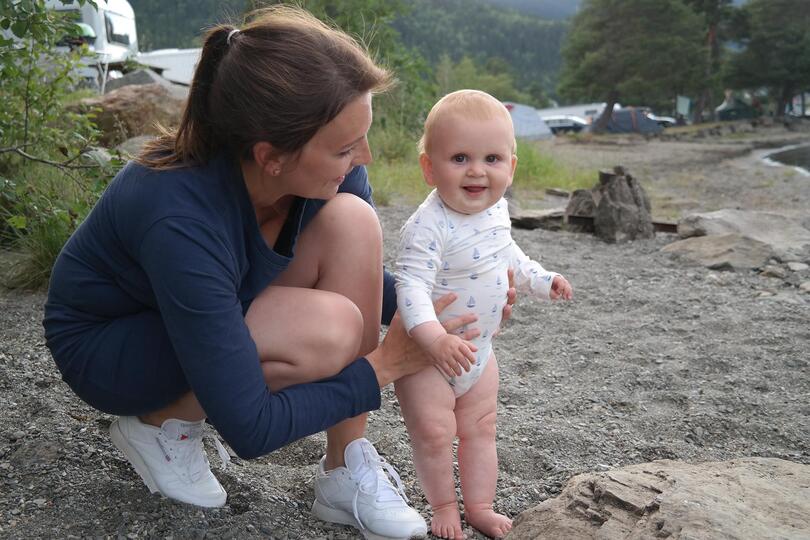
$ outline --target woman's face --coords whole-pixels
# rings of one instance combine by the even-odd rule
[[[372,122],[372,97],[369,92],[353,100],[331,121],[318,130],[314,136],[305,144],[297,158],[291,158],[283,167],[282,177],[290,193],[301,197],[319,199],[329,199],[335,196],[346,175],[356,166],[370,163],[372,158],[367,139],[367,134]]]

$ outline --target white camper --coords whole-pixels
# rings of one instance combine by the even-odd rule
[[[129,59],[138,55],[138,46],[134,11],[127,0],[96,0],[97,9],[88,3],[82,6],[78,2],[64,3],[59,0],[48,0],[45,5],[52,10],[73,12],[77,13],[77,21],[90,26],[95,34],[95,39],[91,38],[88,44],[91,50],[97,56],[97,62],[105,67],[110,66],[119,66]]]

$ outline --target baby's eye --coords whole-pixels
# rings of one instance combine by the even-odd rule
[[[456,154],[450,159],[456,163],[464,163],[466,160],[466,156],[463,154]]]
[[[489,163],[495,163],[500,160],[498,155],[489,155],[487,156],[486,157],[486,162]]]

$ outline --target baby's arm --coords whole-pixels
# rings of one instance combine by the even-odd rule
[[[554,300],[561,298],[570,301],[573,297],[573,291],[571,285],[561,274],[546,270],[540,263],[529,258],[513,240],[510,250],[511,267],[513,268],[515,277],[515,284],[518,290],[526,291],[540,298]]]

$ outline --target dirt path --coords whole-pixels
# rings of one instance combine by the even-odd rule
[[[548,497],[553,497],[573,474],[663,458],[697,461],[749,456],[771,456],[810,464],[810,296],[754,273],[718,273],[674,260],[659,251],[672,237],[625,245],[607,245],[590,236],[563,232],[513,231],[524,251],[568,276],[575,289],[575,302],[547,305],[522,298],[513,318],[494,347],[501,367],[498,443],[501,465],[496,507],[512,516]],[[112,418],[86,407],[63,385],[43,343],[41,325],[42,294],[0,293],[0,538],[98,536],[201,538],[356,538],[351,529],[327,526],[310,518],[311,483],[323,446],[323,435],[311,437],[250,463],[237,460],[225,471],[216,473],[230,495],[225,508],[204,511],[151,496],[110,443],[106,430]],[[629,146],[554,145],[557,155],[606,167],[621,162],[646,184],[660,209],[719,208],[728,204],[808,212],[810,180],[762,165],[739,149],[740,143],[651,142]],[[414,505],[429,517],[411,465],[408,441],[392,391],[385,391],[382,409],[371,414],[368,436],[400,472]],[[398,228],[413,208],[391,206],[380,211],[386,238],[386,257],[391,258]],[[683,192],[687,179],[702,178]]]

